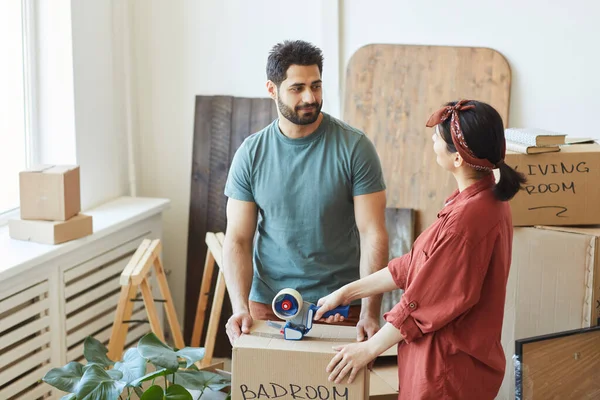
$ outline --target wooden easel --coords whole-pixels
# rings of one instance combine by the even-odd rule
[[[207,251],[203,275],[198,302],[194,326],[191,343],[192,347],[199,347],[200,345],[205,319],[205,314],[209,300],[211,285],[215,262],[219,269],[207,331],[204,347],[205,349],[205,355],[201,363],[201,368],[209,366],[212,361],[220,317],[226,289],[225,279],[222,270],[222,247],[225,235],[221,232],[217,233],[207,232],[205,240],[207,245]]]
[[[124,269],[120,277],[121,291],[108,346],[108,357],[116,362],[121,358],[124,348],[134,302],[138,301],[136,297],[139,286],[152,331],[161,341],[165,341],[158,316],[155,300],[164,303],[166,314],[176,347],[185,348],[183,337],[162,263],[160,259],[161,245],[160,240],[154,240],[144,239]],[[150,275],[150,269],[154,266],[155,274],[163,300],[157,300],[153,298],[149,281]]]

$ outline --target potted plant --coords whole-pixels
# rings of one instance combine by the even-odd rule
[[[140,339],[136,348],[131,348],[126,351],[121,361],[113,362],[107,356],[108,349],[97,340],[88,336],[84,342],[84,356],[87,361],[85,365],[78,362],[70,362],[62,368],[53,368],[43,377],[43,381],[60,390],[69,393],[60,400],[129,400],[136,397],[142,400],[194,400],[190,391],[200,391],[200,398],[206,389],[218,391],[230,386],[230,377],[212,372],[199,370],[194,364],[203,358],[205,352],[203,348],[186,347],[182,349],[174,349],[159,340],[155,334],[149,333]],[[158,379],[164,379],[164,388],[154,383]],[[147,372],[147,366],[150,362],[156,370]]]

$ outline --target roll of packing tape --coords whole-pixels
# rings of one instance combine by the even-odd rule
[[[282,320],[288,320],[292,319],[300,313],[303,303],[302,297],[299,292],[294,289],[286,288],[279,291],[272,301],[272,308],[275,315]]]

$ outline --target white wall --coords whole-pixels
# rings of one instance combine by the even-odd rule
[[[588,120],[600,106],[600,98],[596,95],[600,87],[600,52],[596,51],[600,34],[596,19],[600,12],[600,3],[583,0],[564,2],[553,0],[531,0],[481,1],[457,0],[449,1],[345,0],[342,7],[343,35],[342,58],[345,64],[357,49],[368,43],[384,43],[486,47],[497,50],[505,56],[512,70],[511,100],[508,125],[512,127],[534,127],[560,131],[575,136],[590,136],[600,139],[600,131]],[[440,104],[451,99],[439,99]]]
[[[277,42],[288,38],[309,40],[320,46],[323,41],[321,27],[321,6],[318,0],[303,2],[302,9],[316,9],[315,13],[300,13],[296,3],[273,1],[179,1],[175,2],[135,0],[133,12],[134,77],[137,96],[136,143],[138,166],[137,171],[139,195],[165,197],[172,200],[171,209],[165,213],[164,242],[165,268],[172,270],[169,280],[179,318],[183,321],[190,193],[194,106],[196,95],[228,95],[258,97],[266,97],[265,64],[269,49]]]
[[[77,161],[80,166],[82,210],[89,209],[119,196],[128,195],[127,145],[124,110],[125,94],[123,86],[124,64],[121,46],[121,33],[119,29],[119,8],[113,5],[110,0],[85,2],[73,0],[71,6],[73,49],[73,71],[75,110],[76,151]]]

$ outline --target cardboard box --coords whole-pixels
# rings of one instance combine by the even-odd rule
[[[528,181],[524,190],[519,192],[510,202],[514,226],[550,225],[587,225],[600,224],[600,144],[579,144],[579,145],[563,146],[560,152],[530,155],[507,152],[506,163],[519,171],[524,173]]]
[[[330,383],[325,368],[336,352],[331,348],[338,345],[356,342],[356,327],[315,324],[310,332],[300,341],[284,340],[278,330],[267,325],[265,321],[255,321],[251,334],[241,336],[234,344],[232,358],[232,400],[240,400],[264,398],[275,398],[286,399],[297,398],[314,399],[363,400],[369,397],[369,374],[365,367],[350,386],[345,379],[343,384]]]
[[[65,221],[81,212],[80,197],[80,171],[78,166],[42,165],[19,173],[20,189],[20,218],[26,220],[38,220]]]
[[[399,387],[397,357],[380,357],[375,361],[372,372],[370,370],[370,383],[369,400],[397,400],[398,396],[398,389]]]
[[[15,239],[35,242],[45,244],[57,244],[84,237],[93,233],[93,221],[91,216],[79,214],[67,221],[51,221],[14,219],[9,221],[9,234],[11,238]]]
[[[537,227],[514,228],[512,263],[507,288],[502,337],[502,344],[506,357],[506,373],[498,398],[503,400],[514,399],[514,368],[515,340],[598,325],[600,316],[600,226],[580,228],[537,226]]]

